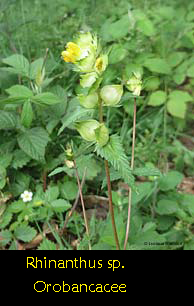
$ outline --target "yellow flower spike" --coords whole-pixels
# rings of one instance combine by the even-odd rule
[[[97,37],[92,35],[90,32],[80,33],[75,42],[68,42],[66,46],[66,49],[61,54],[65,62],[74,64],[77,66],[76,70],[85,73],[89,73],[94,71],[94,70],[99,74],[100,74],[105,70],[106,62],[105,57],[104,59],[102,55],[102,58],[97,61],[97,67],[95,68],[96,57],[97,49]]]
[[[75,56],[80,56],[81,51],[79,46],[76,44],[72,42],[68,42],[67,45],[67,52],[68,52]]]
[[[80,47],[76,44],[72,42],[68,42],[66,47],[66,51],[63,51],[61,54],[65,62],[68,62],[75,63],[76,61],[79,57],[81,53],[81,51]]]
[[[62,56],[64,61],[66,62],[70,62],[74,63],[76,60],[75,56],[69,52],[68,51],[64,51],[61,53],[61,57]]]

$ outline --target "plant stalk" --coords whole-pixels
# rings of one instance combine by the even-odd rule
[[[43,191],[46,192],[47,186],[47,179],[46,181],[47,176],[47,172],[45,169],[43,172],[43,177],[42,175],[43,179]]]
[[[114,215],[114,210],[112,200],[112,192],[111,187],[110,174],[109,170],[108,161],[106,160],[104,160],[106,174],[108,190],[109,208],[109,213],[110,211],[112,225],[113,229],[114,237],[116,245],[116,249],[119,250],[120,250],[120,248],[118,236],[116,228],[115,220]],[[100,104],[99,102],[99,119],[100,123],[103,123],[103,114],[102,101],[99,97]]]
[[[136,128],[136,98],[134,98],[134,107],[133,124],[133,128],[132,145],[132,149],[131,166],[131,170],[135,169],[134,168],[134,154],[135,146]],[[128,215],[127,219],[126,234],[124,244],[124,250],[126,250],[127,243],[129,235],[130,223],[131,209],[132,195],[132,191],[130,187],[129,188],[128,206]]]
[[[110,174],[109,170],[108,161],[106,160],[104,160],[105,166],[106,175],[107,179],[108,192],[109,204],[109,209],[111,217],[112,224],[114,236],[115,241],[116,245],[116,249],[119,250],[120,250],[120,247],[117,233],[115,221],[114,214],[114,210],[112,200],[112,192],[111,187]]]
[[[79,189],[74,203],[72,207],[65,220],[62,232],[64,232],[67,226],[67,224],[69,220],[76,208],[80,197],[80,192]],[[85,182],[86,170],[86,168],[85,168],[83,176],[81,183],[81,189],[82,189]]]

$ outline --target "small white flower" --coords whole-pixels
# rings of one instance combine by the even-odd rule
[[[21,197],[23,201],[24,202],[28,202],[32,200],[32,197],[33,193],[26,190],[21,194]]]

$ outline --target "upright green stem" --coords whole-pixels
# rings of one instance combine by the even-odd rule
[[[133,128],[132,145],[132,149],[131,166],[131,170],[133,170],[134,166],[134,155],[135,145],[136,127],[136,98],[134,98],[134,107],[133,124]],[[124,250],[126,250],[126,247],[129,235],[130,223],[131,210],[132,194],[131,188],[129,186],[129,190],[128,207],[128,214],[126,230],[126,234],[124,244]]]
[[[110,174],[109,170],[108,161],[106,160],[104,160],[106,174],[108,190],[109,206],[109,211],[111,216],[111,220],[113,229],[114,237],[116,245],[116,249],[119,250],[120,250],[120,247],[117,233],[115,221],[114,214],[114,210],[112,200],[112,192],[111,187]],[[100,98],[98,99],[100,100],[99,107],[99,119],[100,123],[103,123],[103,113],[102,102]]]

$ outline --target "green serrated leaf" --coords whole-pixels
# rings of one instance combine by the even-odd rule
[[[165,60],[160,58],[154,58],[150,59],[146,59],[144,63],[144,66],[150,70],[150,71],[163,74],[170,74],[171,70],[169,66]]]
[[[139,192],[136,192],[132,191],[132,205],[134,205],[138,203],[148,196],[152,193],[153,187],[152,183],[148,182],[144,182],[146,183],[137,184],[137,191]]]
[[[54,170],[48,175],[49,177],[57,174],[62,172],[66,172],[67,168],[68,167],[59,167]]]
[[[185,210],[189,212],[191,216],[194,216],[194,195],[192,194],[184,194],[181,202],[181,205],[184,209]]]
[[[159,215],[157,217],[157,229],[161,231],[165,231],[169,229],[174,223],[176,219],[176,217],[175,216]]]
[[[194,78],[194,64],[190,66],[187,71],[187,75],[192,78]]]
[[[84,155],[86,156],[81,156],[77,158],[76,163],[76,165],[78,169],[78,173],[80,178],[82,178],[85,170],[86,168],[86,179],[91,180],[98,175],[101,170],[101,168],[100,166],[94,158],[92,158],[92,155]]]
[[[140,31],[147,36],[153,36],[155,33],[155,29],[153,23],[147,18],[143,18],[137,21],[137,27],[139,31]]]
[[[156,231],[152,230],[149,230],[145,232],[140,232],[131,239],[128,241],[134,243],[136,247],[138,246],[140,250],[157,250],[164,249],[165,245],[165,238],[161,235],[159,235]]]
[[[59,190],[58,186],[49,186],[45,193],[45,197],[46,201],[50,202],[56,200],[59,194]]]
[[[61,183],[60,190],[61,194],[65,199],[70,200],[74,200],[76,198],[78,190],[77,184],[73,181],[67,181],[62,184]]]
[[[179,210],[179,204],[174,201],[173,201],[166,199],[162,199],[164,200],[160,200],[157,204],[156,208],[156,212],[161,215],[169,215],[175,213]]]
[[[0,246],[4,246],[6,245],[11,241],[12,237],[12,233],[8,230],[4,230],[0,232]]]
[[[11,203],[8,207],[7,211],[13,213],[17,213],[24,210],[25,206],[25,203],[21,200],[17,201],[15,201]]]
[[[14,237],[15,235],[16,239],[21,240],[25,242],[29,242],[35,237],[37,232],[36,231],[35,229],[27,225],[23,225],[25,224],[19,226],[15,229],[14,233]]]
[[[151,78],[147,78],[144,82],[144,89],[148,91],[153,91],[157,89],[158,89],[158,88],[160,84],[160,79],[157,77],[149,77]]]
[[[167,109],[170,114],[175,117],[182,118],[182,119],[186,117],[185,116],[187,108],[186,102],[192,101],[193,99],[189,93],[184,91],[179,90],[175,90],[171,92],[169,96],[169,100],[167,104]]]
[[[168,173],[159,179],[159,186],[162,191],[165,191],[173,189],[179,184],[180,184],[184,176],[183,175],[183,174],[177,171],[169,171]]]
[[[0,228],[4,228],[8,225],[12,218],[12,213],[6,211],[1,215],[0,220]]]
[[[14,154],[12,162],[12,167],[16,169],[21,168],[29,162],[31,158],[21,150],[16,150],[15,149]]]
[[[13,129],[16,127],[17,123],[17,119],[16,114],[9,112],[5,112],[7,111],[0,110],[0,130]]]
[[[105,159],[112,164],[113,167],[119,172],[121,176],[128,185],[133,189],[135,189],[134,178],[134,177],[131,170],[129,166],[129,162],[126,155],[125,154],[123,147],[121,143],[120,138],[118,135],[112,135],[110,138],[108,144],[103,147],[96,145],[95,151],[96,151],[98,155]]]
[[[179,90],[175,90],[171,92],[169,96],[170,99],[173,100],[177,101],[177,103],[183,102],[181,103],[192,101],[193,99],[191,95],[187,92]]]
[[[0,155],[0,167],[3,166],[1,167],[7,168],[11,163],[13,156],[13,154],[9,153],[5,154],[7,155]],[[1,179],[1,174],[0,177]]]
[[[111,23],[108,19],[103,25],[101,31],[101,33],[103,40],[108,41],[110,41],[120,39],[126,36],[129,31],[130,26],[130,22],[128,14],[124,15],[117,21]]]
[[[161,172],[156,168],[153,168],[143,167],[141,168],[137,168],[133,170],[133,174],[139,176],[161,176]]]
[[[23,125],[27,128],[29,128],[32,122],[33,118],[33,111],[32,106],[30,100],[27,100],[24,104],[22,110],[21,117],[21,121],[22,125]]]
[[[167,103],[167,109],[170,114],[175,117],[177,117],[183,119],[184,119],[186,114],[187,106],[185,102],[179,102],[176,100],[172,100],[170,99]]]
[[[9,250],[18,250],[18,244],[16,240],[14,240],[16,239],[12,240],[10,246],[9,245]]]
[[[7,98],[2,100],[1,103],[2,104],[19,104],[17,105],[23,104],[26,100],[27,98],[26,97],[10,96],[8,97]]]
[[[123,16],[122,15],[121,19],[111,24],[109,30],[111,34],[114,39],[120,39],[124,37],[128,34],[130,25],[129,18],[128,14],[127,14]]]
[[[35,96],[31,99],[32,101],[32,102],[42,105],[53,105],[63,102],[61,98],[57,96],[50,92],[46,92],[39,94]]]
[[[167,59],[168,64],[172,67],[176,67],[184,58],[186,54],[185,52],[172,52]]]
[[[56,250],[56,246],[55,243],[46,238],[45,238],[38,247],[38,250]]]
[[[26,131],[18,136],[17,138],[19,146],[24,152],[32,158],[38,160],[40,160],[44,158],[45,150],[47,144],[50,139],[47,132],[43,128],[39,127],[36,127]]]
[[[3,63],[13,67],[16,73],[17,73],[23,76],[29,76],[29,74],[30,66],[28,61],[23,55],[19,54],[14,54],[2,60]]]
[[[6,92],[11,96],[14,97],[29,98],[33,96],[33,92],[28,88],[26,86],[20,85],[15,85],[11,87],[7,89],[6,88]]]
[[[183,83],[186,77],[186,76],[184,72],[180,72],[178,73],[174,73],[173,75],[173,79],[175,83],[179,85]]]
[[[126,56],[128,52],[126,52],[128,51],[121,46],[122,45],[116,44],[115,44],[111,50],[110,54],[109,55],[109,62],[110,64],[114,64],[119,62],[123,60]]]
[[[158,91],[157,91],[151,94],[149,98],[148,105],[154,106],[158,106],[164,104],[164,103],[166,100],[167,96],[166,92],[160,90]]]
[[[51,206],[54,210],[54,211],[59,212],[64,212],[71,208],[71,204],[67,201],[63,199],[58,199],[54,201],[52,201]]]

